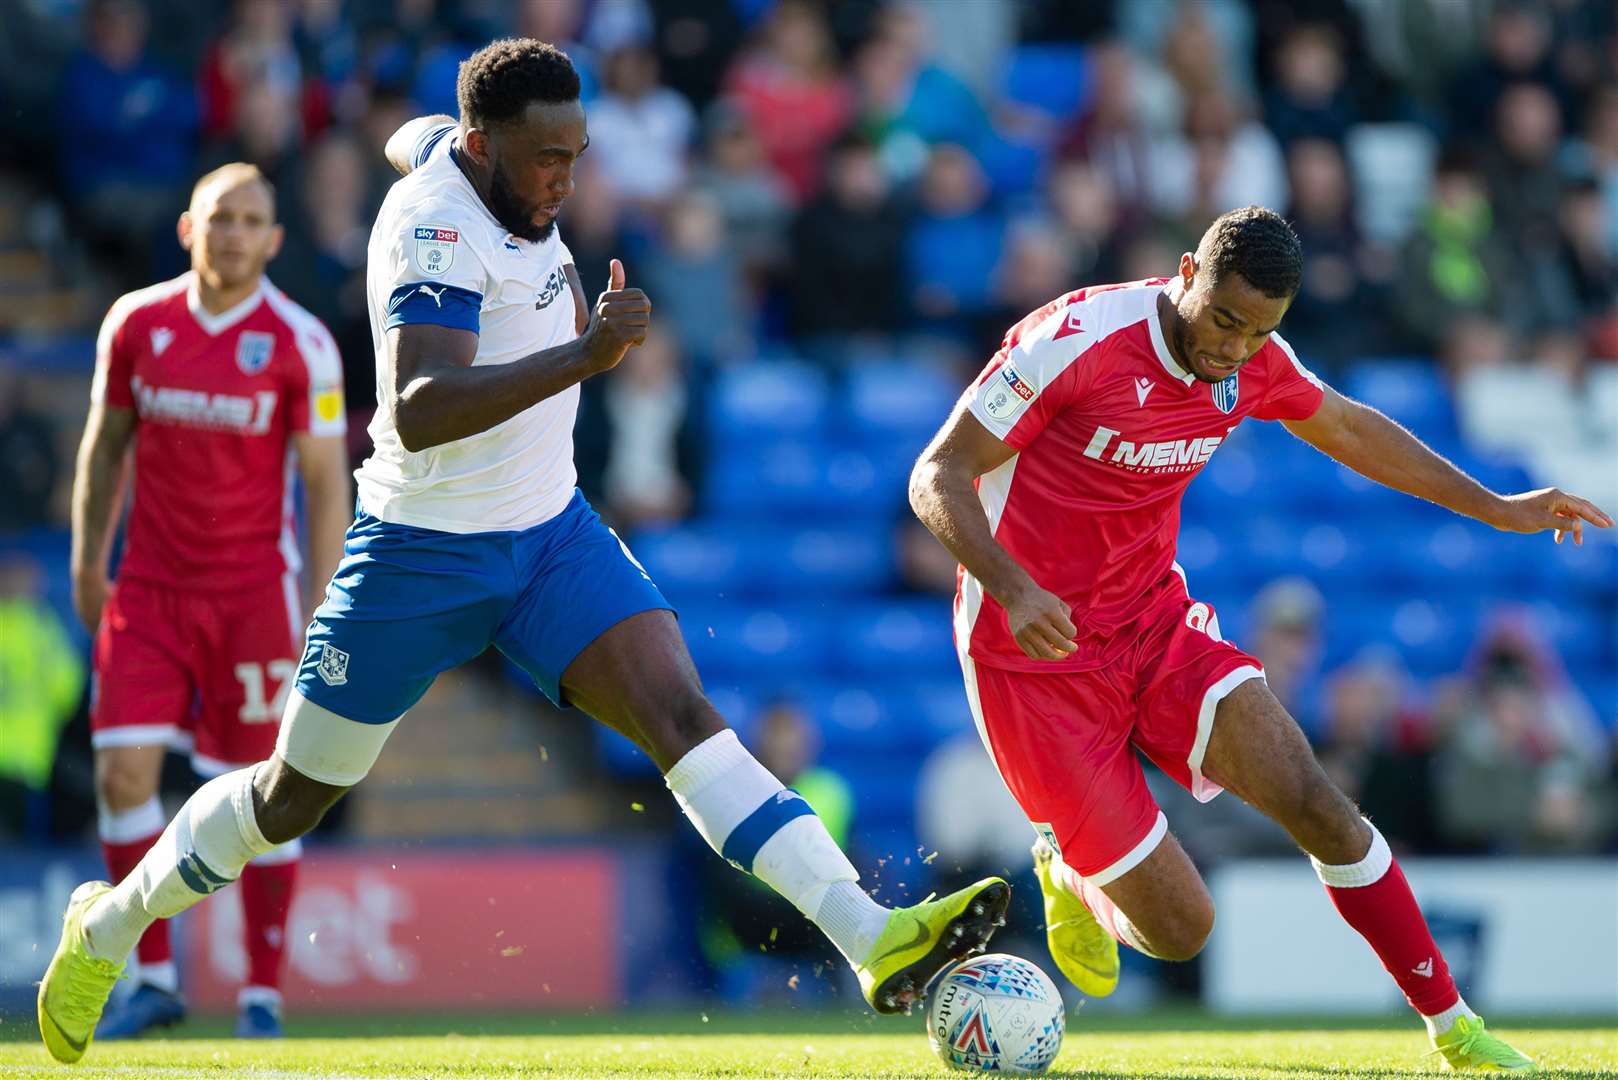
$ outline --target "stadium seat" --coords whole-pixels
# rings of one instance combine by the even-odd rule
[[[1469,441],[1476,447],[1500,449],[1527,455],[1540,448],[1579,441],[1581,425],[1581,406],[1572,386],[1556,373],[1528,366],[1509,365],[1487,369],[1466,376],[1457,387],[1456,401],[1461,423]]]
[[[1355,124],[1347,133],[1345,149],[1355,188],[1358,223],[1368,239],[1395,249],[1401,244],[1429,196],[1432,168],[1437,155],[1436,139],[1424,126],[1413,123]]]
[[[683,632],[699,671],[723,685],[732,680],[751,686],[774,682],[786,685],[827,668],[833,628],[824,611],[812,608],[787,609],[726,604],[686,609],[681,615]]]
[[[705,600],[721,593],[735,595],[749,591],[757,576],[755,567],[757,548],[745,540],[751,532],[734,522],[706,522],[638,532],[631,537],[629,546],[654,581],[675,604]]]
[[[803,520],[806,525],[858,516],[896,515],[904,505],[905,491],[902,479],[895,476],[896,463],[892,458],[880,459],[863,450],[820,441],[781,441],[759,445],[747,451],[717,455],[707,471],[704,507],[717,515]]]
[[[786,599],[844,594],[861,594],[885,589],[891,582],[894,564],[889,525],[852,528],[819,528],[758,533],[749,541],[759,549],[757,572],[753,580],[762,592]]]
[[[847,408],[847,421],[854,434],[874,446],[908,440],[914,441],[916,453],[942,424],[962,390],[958,378],[927,364],[904,362],[858,365],[850,369],[843,398]]]
[[[717,372],[710,391],[709,432],[723,453],[784,438],[809,436],[820,431],[827,420],[829,394],[826,378],[820,370],[803,363],[785,360],[761,361],[750,365]]]
[[[833,658],[838,670],[856,678],[876,680],[912,676],[948,678],[959,670],[953,639],[950,601],[940,597],[856,607],[842,614],[840,631],[832,644]]]
[[[1343,385],[1346,394],[1373,406],[1408,427],[1424,441],[1450,443],[1456,442],[1457,427],[1450,393],[1437,363],[1428,359],[1389,359],[1364,359],[1350,366]]]

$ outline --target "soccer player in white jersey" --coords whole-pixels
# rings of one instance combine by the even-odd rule
[[[272,757],[208,782],[188,801],[133,872],[116,887],[93,881],[76,889],[65,914],[63,936],[38,993],[39,1022],[46,1047],[61,1062],[80,1059],[129,948],[153,920],[173,916],[234,879],[254,856],[303,834],[370,769],[389,733],[439,673],[495,645],[529,672],[552,701],[576,706],[634,740],[657,762],[682,810],[717,853],[775,888],[821,928],[851,963],[869,1003],[880,1012],[907,1011],[943,966],[982,947],[1004,918],[1010,887],[993,877],[936,901],[894,910],[878,905],[857,886],[858,874],[809,806],[754,760],[706,699],[669,605],[635,560],[576,490],[571,441],[579,382],[612,369],[646,334],[652,305],[613,259],[610,285],[588,313],[577,274],[554,224],[588,140],[577,75],[564,52],[529,38],[493,42],[463,63],[458,79],[459,123],[414,121],[389,141],[393,161],[411,168],[384,201],[369,244],[368,290],[381,404],[370,429],[376,448],[357,473],[359,506],[340,564],[315,615]]]

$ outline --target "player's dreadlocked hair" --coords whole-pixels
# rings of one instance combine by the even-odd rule
[[[580,79],[567,54],[550,44],[530,38],[508,38],[494,41],[474,53],[460,65],[457,82],[457,97],[462,121],[468,126],[482,129],[513,120],[532,102],[553,103],[572,101],[580,96]]]
[[[1288,223],[1276,212],[1260,206],[1248,206],[1227,212],[1216,219],[1202,236],[1196,253],[1199,270],[1210,273],[1210,282],[1215,284],[1231,273],[1237,274],[1266,296],[1279,299],[1292,296],[1300,287],[1303,269],[1301,245]]]

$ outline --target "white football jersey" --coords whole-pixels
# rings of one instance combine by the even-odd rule
[[[405,450],[398,437],[390,404],[395,375],[385,340],[389,328],[411,323],[428,323],[472,330],[480,336],[473,366],[503,364],[576,338],[575,305],[563,268],[574,260],[556,232],[538,244],[514,237],[494,219],[454,160],[455,126],[447,125],[423,133],[413,157],[414,170],[393,185],[378,214],[368,246],[367,301],[375,352],[378,408],[368,429],[375,448],[355,474],[363,510],[384,521],[456,533],[526,529],[556,516],[572,498],[576,482],[572,437],[579,391],[576,384],[481,433],[416,452]]]

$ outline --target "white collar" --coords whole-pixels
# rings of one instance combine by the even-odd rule
[[[1165,285],[1161,290],[1149,293],[1150,301],[1147,321],[1152,345],[1159,361],[1169,375],[1188,386],[1195,380],[1195,376],[1182,368],[1175,359],[1163,335],[1160,316],[1157,303],[1157,297],[1167,292],[1169,286]]]
[[[253,292],[237,304],[221,313],[215,314],[209,312],[202,306],[195,273],[191,272],[186,291],[187,303],[190,312],[202,329],[211,336],[216,336],[251,314],[263,300],[265,291],[265,279],[261,277]]]

